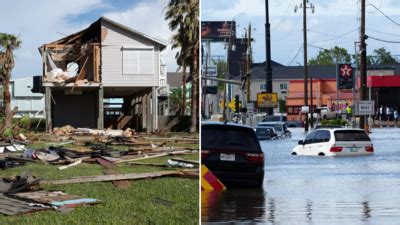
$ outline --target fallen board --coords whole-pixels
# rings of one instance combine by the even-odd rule
[[[0,194],[0,213],[3,214],[10,216],[21,214],[28,213],[36,211],[49,209],[51,208],[45,208],[37,206],[31,205],[27,202],[11,198],[6,196],[2,194]]]
[[[171,160],[179,162],[187,163],[192,164],[199,165],[199,161],[190,160],[179,158],[171,158]]]
[[[68,179],[60,180],[58,180],[42,181],[41,184],[70,184],[79,183],[100,182],[107,181],[128,180],[137,180],[150,178],[154,178],[168,176],[173,176],[182,175],[182,172],[178,171],[160,171],[158,172],[139,173],[123,174],[110,175],[90,176],[76,177]]]

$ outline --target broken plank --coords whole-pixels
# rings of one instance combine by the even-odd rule
[[[111,162],[110,161],[103,158],[96,158],[96,161],[102,166],[106,168],[110,169],[115,167],[115,165]]]
[[[80,159],[70,164],[64,166],[58,167],[59,170],[63,170],[71,167],[77,166],[77,165],[82,163],[82,159]]]
[[[155,155],[147,156],[136,158],[131,159],[121,160],[117,162],[115,162],[116,164],[130,162],[142,160],[147,159],[160,157],[172,155],[176,155],[184,153],[191,152],[187,150],[183,150],[181,151],[176,151],[165,153],[163,153]]]
[[[134,165],[139,166],[147,166],[162,167],[171,167],[168,165],[164,164],[148,163],[132,162],[128,163],[132,166]]]
[[[176,175],[174,176],[182,175],[182,172],[178,171],[160,171],[158,172],[139,173],[123,174],[110,175],[90,176],[76,177],[68,179],[60,180],[41,181],[42,184],[72,184],[79,183],[100,182],[108,181],[125,180],[137,180],[150,178],[154,178],[167,176],[171,176]]]
[[[184,159],[180,158],[171,158],[171,160],[179,162],[194,164],[199,165],[199,161],[189,160]]]
[[[126,188],[130,187],[131,184],[129,180],[114,180],[116,181],[112,181],[113,185],[118,188]],[[117,174],[116,172],[110,169],[109,169],[104,172],[105,175],[113,175]]]
[[[115,164],[124,163],[136,161],[147,159],[161,157],[170,155],[167,153],[163,153],[161,154],[160,154],[148,156],[147,155],[143,157],[135,158],[131,159],[121,160],[117,162],[115,162]]]

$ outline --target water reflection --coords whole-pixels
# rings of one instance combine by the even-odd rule
[[[220,221],[229,222],[236,221],[247,222],[251,221],[256,222],[262,222],[265,217],[265,204],[266,194],[263,189],[234,189],[220,192],[216,191],[210,192],[206,191],[202,191],[201,201],[202,203],[202,220],[212,222]]]
[[[303,131],[292,130],[293,138],[284,140],[261,142],[266,157],[265,170],[264,189],[249,189],[229,190],[222,192],[202,192],[202,222],[233,223],[288,224],[399,224],[400,216],[400,162],[400,150],[396,146],[400,146],[400,132],[393,132],[394,129],[374,129],[372,135],[375,151],[374,155],[366,157],[312,157],[290,156],[291,150],[298,140],[305,136]]]

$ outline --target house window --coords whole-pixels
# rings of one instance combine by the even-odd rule
[[[124,48],[122,49],[123,59],[123,74],[129,75],[130,74],[154,74],[154,52],[152,48]]]
[[[280,85],[280,89],[283,90],[287,90],[287,83],[281,83]]]
[[[266,90],[266,84],[260,84],[260,90]]]
[[[160,84],[161,86],[165,86],[165,79],[160,79]]]

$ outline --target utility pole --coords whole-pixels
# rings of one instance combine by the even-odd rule
[[[366,46],[365,39],[366,41],[365,29],[365,0],[361,0],[361,16],[360,37],[360,95],[359,99],[362,100],[366,100],[366,71]],[[366,125],[366,116],[361,116],[360,119],[360,128],[363,129],[368,128],[364,125]]]
[[[273,92],[272,85],[272,77],[271,58],[271,45],[270,32],[269,13],[269,8],[268,4],[269,0],[265,0],[266,18],[265,28],[266,54],[266,64],[265,68],[266,76],[266,94],[271,93]],[[273,108],[269,107],[266,111],[268,115],[272,115],[273,113]]]
[[[303,2],[299,7],[296,5],[294,10],[296,13],[298,8],[303,8],[303,38],[304,44],[303,43],[304,52],[304,103],[307,108],[308,104],[308,81],[307,54],[307,25],[306,16],[307,18],[306,10],[307,8],[311,8],[313,13],[314,13],[314,4],[310,3],[310,7],[307,7],[308,0],[303,0]],[[308,131],[309,129],[308,117],[308,113],[306,113],[305,116],[305,131]],[[309,110],[311,117],[311,122],[313,119],[312,105],[309,109]]]
[[[251,24],[249,24],[248,29],[247,43],[246,54],[246,69],[245,76],[246,80],[247,96],[247,102],[250,102],[251,93],[249,92],[251,91],[250,88],[251,80],[250,82],[251,72],[250,74],[251,66],[251,54],[250,56],[251,50]]]
[[[229,55],[232,48],[232,27],[234,23],[233,24],[233,20],[230,27],[230,33],[228,41],[227,56],[227,61],[226,65],[227,65],[225,76],[225,79],[230,79],[229,76],[229,60],[230,62]],[[223,121],[226,122],[227,120],[226,110],[227,106],[227,91],[226,89],[230,87],[226,84],[225,85],[224,91],[223,110]]]

